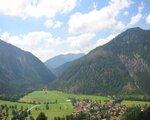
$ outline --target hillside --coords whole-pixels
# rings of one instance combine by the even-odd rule
[[[71,64],[73,61],[65,63],[54,69],[52,71],[57,77],[61,76],[64,71],[68,69],[68,68]]]
[[[150,62],[150,30],[144,30],[140,28],[131,28],[122,33],[108,43],[93,50],[88,54],[81,58],[71,63],[70,67],[67,68],[59,78],[57,81],[55,81],[52,87],[53,88],[66,91],[69,92],[81,93],[98,94],[111,94],[132,92],[145,93],[150,94],[150,66],[149,68]]]
[[[28,91],[43,87],[43,86],[48,84],[52,82],[55,78],[55,77],[51,72],[40,60],[30,53],[22,50],[12,45],[7,43],[0,40],[0,97],[3,98],[14,98]]]
[[[55,74],[55,71],[60,71],[58,70],[60,66],[68,62],[70,62],[79,58],[85,55],[83,54],[85,53],[74,54],[70,53],[70,54],[59,55],[52,58],[46,61],[45,64],[50,70],[54,71]]]

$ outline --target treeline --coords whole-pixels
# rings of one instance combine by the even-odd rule
[[[31,91],[27,91],[23,93],[18,93],[11,95],[13,94],[0,94],[0,100],[6,100],[14,102],[19,100],[21,98],[34,91],[35,90],[29,90]]]
[[[121,100],[119,101],[124,100],[137,101],[142,101],[149,102],[150,100],[150,95],[118,95],[113,99],[117,100]]]
[[[23,106],[18,107],[17,105],[11,105],[9,106],[5,104],[6,105],[0,105],[0,120],[2,119],[3,120],[9,120],[7,119],[11,120],[47,120],[47,118],[45,114],[41,112],[36,119],[34,119],[34,117],[32,115],[31,111],[26,108],[24,110]],[[48,104],[45,105],[47,111],[49,108]]]
[[[9,106],[5,104],[6,105],[0,105],[0,114],[2,118],[2,119],[7,120],[7,119],[16,120],[25,120],[25,118],[26,118],[30,115],[31,117],[31,111],[27,109],[29,108],[24,109],[23,106],[19,107],[16,105],[11,105]],[[11,115],[11,119],[10,117]]]
[[[136,107],[132,107],[127,109],[127,110],[122,117],[122,120],[150,120],[150,107],[142,107],[138,106]]]

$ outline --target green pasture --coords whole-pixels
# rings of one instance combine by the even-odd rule
[[[57,99],[58,103],[66,103],[68,100],[68,98],[85,99],[89,99],[95,101],[93,100],[98,101],[100,101],[101,99],[102,102],[108,100],[112,100],[108,97],[99,96],[89,95],[75,94],[71,94],[65,93],[58,91],[49,91],[46,93],[43,91],[35,91],[27,95],[20,99],[21,102],[32,102],[34,101],[38,103],[39,102],[43,103],[46,102],[55,102]]]
[[[110,100],[110,98],[101,96],[88,95],[74,94],[69,94],[58,91],[47,91],[46,93],[43,91],[35,91],[31,93],[30,93],[22,98],[17,102],[13,102],[0,100],[0,105],[4,105],[7,104],[7,106],[16,105],[17,105],[17,109],[18,111],[21,107],[21,106],[25,109],[31,109],[31,113],[34,118],[38,117],[37,116],[40,112],[44,112],[48,118],[48,120],[53,120],[55,116],[56,118],[57,116],[62,117],[71,114],[74,110],[71,101],[70,102],[69,98],[84,99],[89,99],[95,101],[101,101],[103,102],[107,100]],[[49,109],[46,109],[46,103],[48,103]],[[10,115],[9,114],[9,119],[10,119],[12,111],[9,111]],[[35,104],[32,104],[33,103]]]
[[[143,106],[147,105],[150,106],[150,102],[138,101],[133,101],[123,100],[121,103],[122,105],[126,105],[128,107],[139,106]]]

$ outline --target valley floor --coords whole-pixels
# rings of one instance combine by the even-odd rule
[[[54,117],[61,117],[61,118],[71,114],[74,113],[74,114],[83,110],[92,109],[88,107],[91,105],[94,105],[94,109],[97,109],[95,108],[100,107],[108,105],[114,101],[109,97],[98,96],[86,95],[81,95],[69,94],[58,91],[35,91],[27,95],[22,98],[17,102],[12,102],[8,101],[0,100],[0,113],[4,113],[8,120],[12,117],[13,111],[14,110],[18,111],[21,110],[26,110],[29,112],[31,117],[32,115],[35,120],[41,111],[42,112],[48,117],[48,120],[54,120]],[[150,102],[129,101],[122,101],[120,105],[128,107],[140,105],[143,106],[147,104],[148,105],[150,105]],[[85,107],[81,105],[87,105],[85,109],[83,108]],[[116,107],[113,107],[109,110],[113,110],[111,109]]]

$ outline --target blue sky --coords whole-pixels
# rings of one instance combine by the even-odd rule
[[[82,52],[87,53],[91,50],[98,46],[102,45],[108,42],[117,35],[123,31],[129,28],[134,27],[140,27],[144,29],[150,29],[150,0],[87,0],[55,0],[55,2],[52,0],[0,0],[0,38],[5,41],[14,45],[24,50],[32,52],[36,56],[43,61],[48,59],[59,54],[76,53],[80,53]]]

